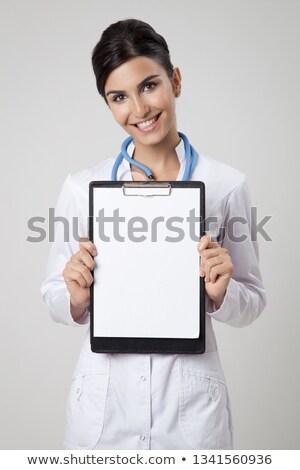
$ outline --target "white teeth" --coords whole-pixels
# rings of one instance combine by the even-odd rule
[[[137,124],[137,127],[141,128],[145,128],[149,127],[157,120],[157,116],[151,120],[147,121]]]

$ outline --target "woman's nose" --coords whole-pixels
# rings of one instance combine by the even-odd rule
[[[147,115],[150,111],[150,106],[146,103],[145,102],[142,97],[134,97],[132,100],[132,109],[133,115],[137,118],[143,118],[147,116]]]

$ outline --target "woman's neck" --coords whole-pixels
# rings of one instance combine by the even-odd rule
[[[169,142],[164,141],[154,145],[143,145],[139,142],[134,142],[135,146],[134,152],[132,156],[133,159],[151,169],[153,175],[156,180],[176,179],[180,166],[176,149],[179,144],[181,139],[179,135],[176,133],[172,140],[168,138]],[[147,179],[144,172],[133,165],[131,165],[134,180],[141,179]],[[142,174],[143,178],[140,178]]]

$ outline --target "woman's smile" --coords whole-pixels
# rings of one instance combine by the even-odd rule
[[[138,128],[141,132],[145,133],[146,132],[150,132],[158,127],[160,123],[160,117],[162,113],[160,113],[150,119],[136,123],[136,124],[133,125]]]

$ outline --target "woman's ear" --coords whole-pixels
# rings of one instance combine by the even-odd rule
[[[181,89],[181,82],[182,78],[180,70],[178,67],[174,67],[173,70],[173,86],[174,92],[176,97],[180,95]]]

